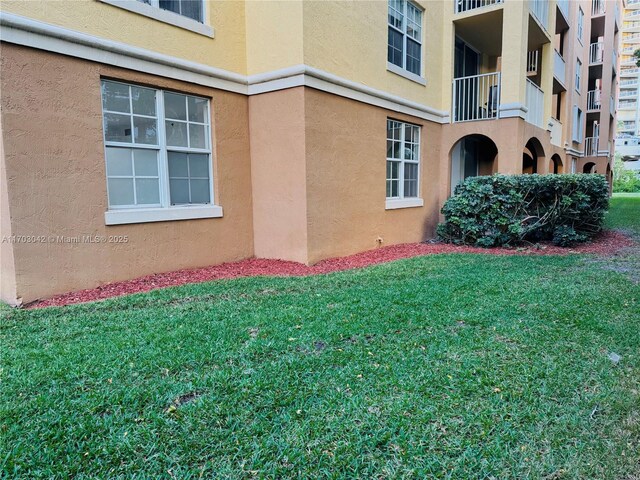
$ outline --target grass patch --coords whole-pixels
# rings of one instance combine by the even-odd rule
[[[508,257],[476,255],[436,255],[404,260],[359,270],[305,278],[249,278],[182,286],[90,304],[30,311],[10,310],[0,324],[2,362],[0,400],[0,460],[4,478],[199,478],[584,478],[613,479],[631,478],[640,471],[640,288],[623,275],[582,257]],[[623,357],[617,365],[607,357],[612,350]],[[616,202],[609,222],[619,221]]]
[[[606,217],[605,221],[608,228],[624,230],[632,233],[636,235],[640,235],[640,193],[615,193],[611,199],[610,204],[610,210]]]

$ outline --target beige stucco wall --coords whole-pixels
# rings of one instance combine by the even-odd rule
[[[440,125],[307,88],[305,94],[307,204],[308,214],[309,264],[325,258],[350,254],[379,247],[377,239],[382,238],[382,245],[422,241],[434,236],[440,205],[438,185],[443,175],[440,169]],[[385,210],[386,168],[386,123],[388,117],[421,125],[420,195],[424,200],[424,207]]]
[[[250,97],[249,101],[251,144],[251,150],[255,251],[256,257],[282,259],[308,263],[307,235],[307,185],[306,181],[305,144],[304,87],[294,88]]]
[[[122,244],[14,244],[16,295],[26,302],[57,293],[92,287],[107,282],[132,278],[147,274],[208,265],[245,258],[253,255],[251,189],[247,97],[17,46],[1,44],[2,68],[0,78],[2,121],[12,233],[16,235],[74,236],[81,235],[128,235],[129,242]],[[102,76],[212,97],[212,109],[214,176],[216,202],[224,208],[224,218],[108,226],[104,222],[107,201],[102,130],[100,82]],[[12,301],[6,295],[3,289],[3,300]]]
[[[4,300],[13,305],[17,305],[21,302],[16,293],[15,272],[12,237],[11,216],[7,184],[7,175],[5,161],[3,142],[3,137],[4,131],[2,127],[2,118],[0,114],[0,300]],[[0,90],[0,99],[2,94]]]

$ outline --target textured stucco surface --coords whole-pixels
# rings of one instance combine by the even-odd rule
[[[79,235],[128,235],[128,243],[84,244],[14,244],[16,294],[26,302],[54,294],[148,274],[242,259],[253,255],[252,215],[247,97],[26,48],[1,44],[1,110],[12,233],[16,235],[48,235],[73,237]],[[107,202],[102,127],[100,82],[102,76],[212,97],[212,110],[214,174],[216,203],[224,208],[224,218],[108,226],[103,223]]]
[[[422,241],[433,236],[438,217],[439,201],[438,184],[442,175],[438,159],[440,155],[440,125],[311,89],[305,89],[305,109],[307,165],[306,172],[307,184],[309,264],[332,256],[345,255],[378,247],[378,238],[382,238],[382,245]],[[421,125],[420,195],[424,200],[424,207],[385,210],[386,168],[386,123],[388,117]]]
[[[3,141],[4,133],[2,126],[2,118],[0,114],[0,300],[3,300],[12,305],[21,303],[16,294],[15,271],[13,249],[13,245],[10,241],[12,231],[11,224],[11,216],[7,184],[7,179]],[[0,99],[2,94],[0,89]]]
[[[304,106],[305,87],[294,88],[250,97],[249,102],[251,141],[251,151],[255,253],[257,257],[289,260],[307,263],[308,259],[307,236],[307,206],[305,170],[305,129]]]

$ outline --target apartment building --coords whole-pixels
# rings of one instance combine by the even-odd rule
[[[387,245],[425,240],[434,236],[441,206],[462,178],[485,174],[589,172],[609,175],[615,119],[616,50],[622,5],[613,0],[548,1],[544,0],[338,1],[94,0],[3,0],[0,18],[0,135],[1,297],[11,303],[28,302],[58,293],[154,273],[258,257],[309,263]]]
[[[617,133],[620,138],[634,136],[640,136],[640,107],[638,102],[640,71],[636,64],[637,59],[633,55],[635,51],[640,49],[640,0],[627,0],[624,6],[623,13],[622,33],[620,53],[620,75],[618,99],[618,126]]]

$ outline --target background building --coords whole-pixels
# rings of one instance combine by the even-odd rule
[[[433,236],[442,204],[464,177],[499,172],[510,174],[580,172],[610,174],[615,126],[615,99],[621,4],[613,0],[546,1],[456,0],[430,1],[250,1],[144,0],[4,1],[0,8],[1,99],[0,228],[8,241],[1,243],[1,298],[13,303],[152,273],[213,264],[255,256],[311,263],[388,244],[422,241]]]

